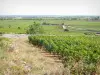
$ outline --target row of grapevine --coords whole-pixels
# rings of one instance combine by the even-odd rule
[[[82,62],[84,67],[83,66],[81,71],[83,74],[83,70],[86,74],[91,73],[95,71],[95,73],[97,69],[97,65],[100,61],[100,41],[99,43],[100,37],[94,36],[95,37],[85,36],[29,36],[28,39],[29,37],[29,42],[33,44],[34,45],[43,46],[45,49],[51,53],[60,55],[60,57],[63,61],[65,66],[68,67],[69,64],[72,68],[75,64],[76,63],[77,63],[81,61]],[[84,71],[89,71],[87,72]],[[76,71],[75,69],[74,71]]]

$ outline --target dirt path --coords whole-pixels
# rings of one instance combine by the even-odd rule
[[[27,37],[25,38],[20,37],[18,38],[12,38],[13,42],[12,44],[13,48],[14,49],[10,51],[12,52],[8,52],[10,53],[8,58],[10,59],[6,62],[9,63],[9,67],[6,71],[5,74],[10,75],[61,75],[63,68],[63,64],[60,62],[55,62],[59,59],[57,59],[49,56],[52,56],[48,54],[50,53],[47,53],[41,49],[38,48],[33,46],[34,45],[29,44],[28,41]]]

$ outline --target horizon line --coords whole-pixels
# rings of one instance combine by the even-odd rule
[[[100,15],[55,15],[55,14],[53,15],[49,14],[45,15],[43,14],[44,15],[40,14],[30,14],[32,15],[28,14],[23,14],[25,15],[19,14],[3,14],[1,15],[0,13],[0,16],[100,16]]]

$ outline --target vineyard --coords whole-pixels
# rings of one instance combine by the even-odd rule
[[[64,65],[64,67],[67,67],[70,71],[71,74],[74,75],[72,74],[77,75],[95,75],[95,74],[99,75],[100,74],[99,70],[100,72],[100,40],[99,42],[100,38],[99,36],[29,36],[28,38],[30,43],[32,43],[34,45],[41,47],[45,48],[44,49],[52,54],[57,55],[60,60],[62,60],[62,62]]]

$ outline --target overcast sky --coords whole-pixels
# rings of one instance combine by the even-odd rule
[[[0,15],[100,15],[100,0],[0,0]]]

